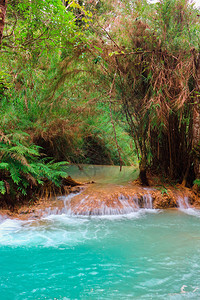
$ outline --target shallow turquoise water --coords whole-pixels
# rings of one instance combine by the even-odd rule
[[[51,215],[39,221],[21,221],[6,219],[0,221],[0,299],[132,299],[200,299],[200,213],[194,210],[172,211],[141,210],[126,216],[86,217],[72,217],[65,215]]]
[[[78,181],[82,182],[95,181],[95,183],[102,184],[106,186],[111,183],[112,184],[118,184],[122,185],[126,184],[130,181],[136,180],[139,174],[139,170],[135,167],[137,166],[123,166],[121,172],[119,166],[97,165],[83,165],[85,164],[81,165],[81,169],[76,165],[69,165],[66,170],[69,175],[73,178],[74,178]]]

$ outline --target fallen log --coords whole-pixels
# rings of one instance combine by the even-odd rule
[[[71,187],[83,185],[83,184],[78,182],[71,178],[71,176],[69,176],[67,177],[62,179],[62,186],[71,186]]]

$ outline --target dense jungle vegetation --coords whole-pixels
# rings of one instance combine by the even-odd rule
[[[0,199],[11,199],[15,202],[26,198],[30,198],[43,187],[48,180],[60,187],[62,178],[66,176],[63,167],[68,163],[84,163],[130,165],[138,161],[140,169],[140,179],[144,185],[148,185],[147,171],[157,174],[161,174],[174,181],[198,190],[200,183],[200,51],[200,34],[199,11],[188,0],[162,0],[155,4],[138,0],[123,1],[111,0],[72,1],[50,0],[0,0],[0,151]]]

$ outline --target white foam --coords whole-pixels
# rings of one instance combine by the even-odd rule
[[[128,219],[137,219],[141,217],[141,215],[140,211],[136,211],[138,212],[134,212],[125,214],[112,214],[108,215],[110,214],[104,215],[94,215],[90,217],[93,219],[98,219],[115,220]]]
[[[194,208],[190,208],[192,207],[185,209],[179,209],[180,211],[188,215],[194,216],[200,218],[200,210],[198,210]]]
[[[82,217],[78,218],[77,216],[71,216],[67,214],[51,214],[51,215],[43,217],[42,220],[48,220],[48,221],[60,223],[68,225],[80,225],[80,224],[88,221],[87,219]]]
[[[191,207],[188,200],[188,197],[178,197],[177,202],[178,206],[180,211],[186,214],[191,215],[196,217],[200,217],[200,210],[198,210],[194,208]]]
[[[0,245],[5,246],[12,246],[16,247],[23,246],[29,247],[31,246],[44,247],[53,247],[55,248],[61,245],[69,247],[72,247],[77,244],[85,241],[85,236],[90,235],[86,227],[82,228],[81,224],[76,230],[73,226],[62,226],[61,224],[58,226],[54,226],[51,222],[51,225],[44,224],[41,226],[34,227],[32,226],[22,227],[16,231],[9,232],[1,230],[0,235]]]
[[[72,247],[79,243],[83,243],[89,239],[98,239],[100,236],[109,234],[106,228],[102,231],[102,223],[92,221],[92,219],[105,219],[109,220],[130,219],[137,219],[145,215],[146,211],[142,209],[129,214],[119,215],[84,216],[70,216],[65,214],[57,215],[52,215],[44,217],[40,220],[23,221],[7,219],[0,224],[0,245],[15,247],[24,246],[28,247],[32,246],[43,247],[58,247],[62,246],[67,247]]]
[[[7,231],[9,232],[14,231],[18,231],[21,227],[22,222],[18,220],[7,219],[1,223],[0,226],[0,232],[3,231],[3,232]]]
[[[91,215],[90,218],[95,219],[105,219],[112,220],[129,219],[137,219],[142,217],[146,215],[147,214],[156,214],[161,212],[163,210],[155,209],[148,209],[144,208],[146,209],[139,209],[136,211],[128,213],[121,214],[117,214],[97,215]]]

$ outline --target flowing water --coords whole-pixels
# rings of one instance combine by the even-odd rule
[[[200,299],[200,212],[187,206],[187,199],[180,199],[180,209],[169,210],[165,211],[152,209],[151,199],[147,193],[146,200],[146,208],[138,209],[126,214],[91,216],[72,216],[66,209],[69,198],[63,198],[59,200],[65,202],[65,210],[48,213],[39,219],[23,221],[0,217],[0,299],[120,299]]]

